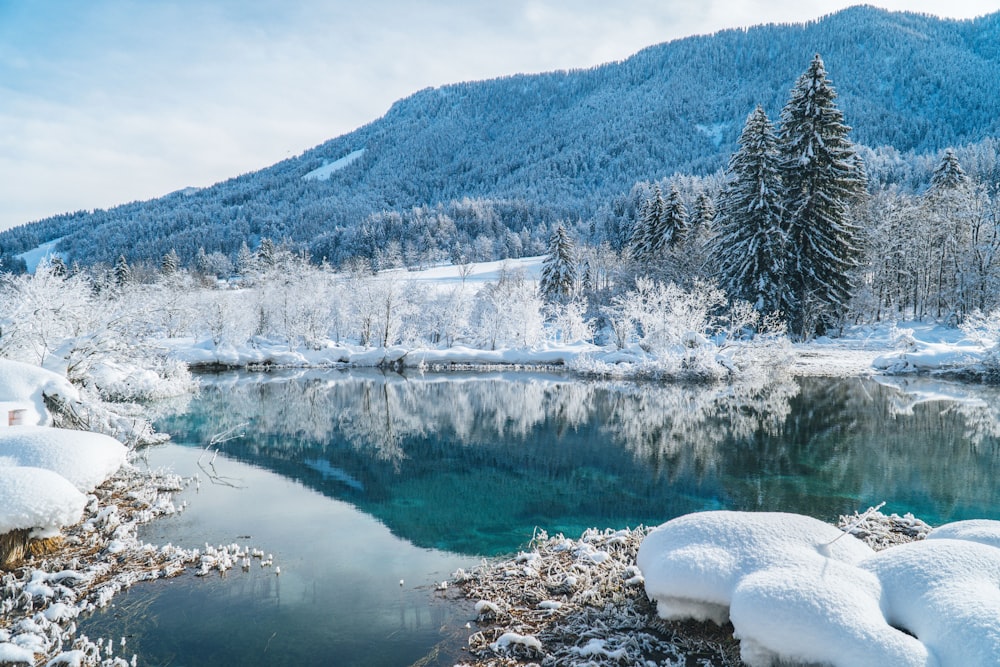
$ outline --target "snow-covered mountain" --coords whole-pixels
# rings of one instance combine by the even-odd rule
[[[874,148],[888,146],[911,156],[1000,137],[1000,13],[965,22],[858,6],[806,24],[763,26],[677,40],[648,48],[630,58],[591,69],[516,76],[423,90],[396,103],[383,118],[270,167],[205,188],[95,212],[67,214],[0,233],[0,252],[7,258],[61,237],[56,249],[69,261],[112,263],[121,254],[131,262],[158,260],[172,248],[188,263],[203,249],[235,259],[242,242],[252,247],[263,237],[288,240],[316,257],[338,262],[353,255],[371,255],[396,240],[401,252],[457,253],[479,260],[541,252],[550,225],[562,218],[600,235],[602,215],[637,182],[665,178],[677,173],[709,175],[724,166],[748,112],[758,103],[775,119],[794,81],[818,51],[823,57],[856,142]]]

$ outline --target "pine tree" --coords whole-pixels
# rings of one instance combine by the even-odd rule
[[[64,278],[68,276],[68,270],[63,259],[58,255],[54,255],[49,259],[49,264],[52,275],[56,277]]]
[[[700,191],[695,201],[688,224],[687,239],[689,242],[694,241],[701,242],[710,233],[715,221],[716,215],[716,207],[714,202],[711,197],[704,191]]]
[[[781,226],[781,190],[777,141],[772,124],[763,109],[759,106],[749,114],[738,142],[739,148],[730,159],[727,176],[729,180],[720,197],[711,252],[713,263],[718,267],[721,283],[731,297],[748,301],[761,313],[777,312],[789,302],[784,283],[785,261],[787,251],[786,236]]]
[[[935,168],[933,173],[929,190],[931,194],[942,191],[951,191],[959,189],[968,183],[968,178],[952,148],[947,148],[941,160]]]
[[[539,290],[543,298],[549,301],[567,302],[572,295],[576,281],[575,256],[574,245],[562,224],[558,224],[550,237],[548,251],[542,267]]]
[[[172,249],[164,255],[161,264],[161,271],[166,277],[177,273],[180,269],[181,260],[175,249]]]
[[[654,256],[659,259],[663,257],[666,252],[675,248],[685,240],[688,224],[688,212],[677,187],[672,184],[670,192],[664,202],[662,216],[654,246]]]
[[[781,157],[780,172],[784,193],[784,226],[789,242],[789,257],[785,269],[791,300],[783,309],[788,317],[791,331],[800,336],[822,331],[844,313],[851,293],[850,273],[860,260],[860,230],[851,218],[850,208],[865,192],[865,175],[848,135],[850,128],[844,124],[842,112],[835,105],[836,94],[827,77],[823,61],[817,53],[806,72],[798,79],[782,112],[778,143]]]
[[[655,250],[656,240],[662,233],[661,225],[663,220],[664,202],[661,191],[658,184],[654,184],[652,192],[643,205],[634,229],[631,242],[632,256],[636,261],[646,262],[655,258],[656,254]]]
[[[133,282],[133,276],[132,271],[124,255],[120,255],[114,267],[114,278],[116,286],[121,288]]]

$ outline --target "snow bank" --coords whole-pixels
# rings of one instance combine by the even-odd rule
[[[41,538],[54,536],[62,526],[72,525],[80,521],[87,501],[86,497],[66,479],[57,473],[42,468],[15,466],[0,467],[0,536],[15,530],[32,530],[32,536]]]
[[[893,328],[895,337],[891,345],[896,349],[874,359],[873,366],[876,370],[893,374],[972,370],[980,372],[989,354],[989,348],[980,341],[972,340],[960,329],[920,323],[908,323],[905,327]]]
[[[741,642],[741,658],[752,667],[790,661],[848,667],[993,665],[1000,647],[1000,521],[964,521],[934,529],[926,540],[892,547],[876,553],[854,538],[826,524],[804,516],[776,513],[707,512],[681,516],[653,530],[643,541],[636,560],[645,580],[647,596],[656,601],[659,616],[669,619],[691,618],[723,621],[728,615]]]
[[[81,492],[89,492],[109,478],[126,462],[127,448],[110,436],[92,432],[32,426],[0,430],[0,471],[5,462],[9,465],[43,468],[62,476]],[[43,493],[46,487],[39,487],[34,493]]]
[[[64,377],[56,373],[32,365],[0,358],[0,402],[24,402],[26,408],[30,408],[24,416],[24,424],[44,425],[52,423],[44,404],[43,395],[57,395],[66,400],[79,400],[79,395],[75,387]]]

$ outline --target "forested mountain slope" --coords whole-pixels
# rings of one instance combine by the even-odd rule
[[[1000,13],[965,22],[856,6],[807,24],[763,26],[683,39],[647,48],[626,60],[586,70],[509,77],[424,90],[397,102],[384,117],[275,166],[206,188],[94,212],[67,214],[0,233],[0,250],[7,257],[58,237],[63,255],[81,263],[112,262],[118,257],[156,262],[172,248],[188,264],[202,248],[234,259],[244,240],[252,247],[263,237],[286,241],[337,262],[358,254],[368,256],[391,240],[405,241],[411,251],[449,253],[510,255],[539,250],[555,219],[588,220],[638,181],[658,179],[675,173],[708,174],[724,167],[748,113],[759,103],[776,118],[794,81],[816,52],[822,54],[855,142],[871,147],[891,146],[904,153],[920,154],[1000,136]]]

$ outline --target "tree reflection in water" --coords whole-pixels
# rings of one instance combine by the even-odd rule
[[[511,552],[530,538],[535,527],[572,534],[590,526],[611,527],[660,522],[685,512],[716,508],[799,511],[828,520],[886,499],[889,511],[912,511],[931,521],[993,515],[1000,506],[992,481],[997,474],[998,396],[981,387],[951,385],[952,399],[942,400],[942,385],[878,383],[872,380],[815,378],[748,386],[578,381],[558,374],[494,373],[399,376],[367,371],[312,371],[304,372],[208,376],[190,406],[162,419],[160,425],[182,443],[198,446],[235,425],[247,421],[246,436],[221,445],[227,455],[274,470],[375,515],[398,534],[418,544],[467,553]]]

